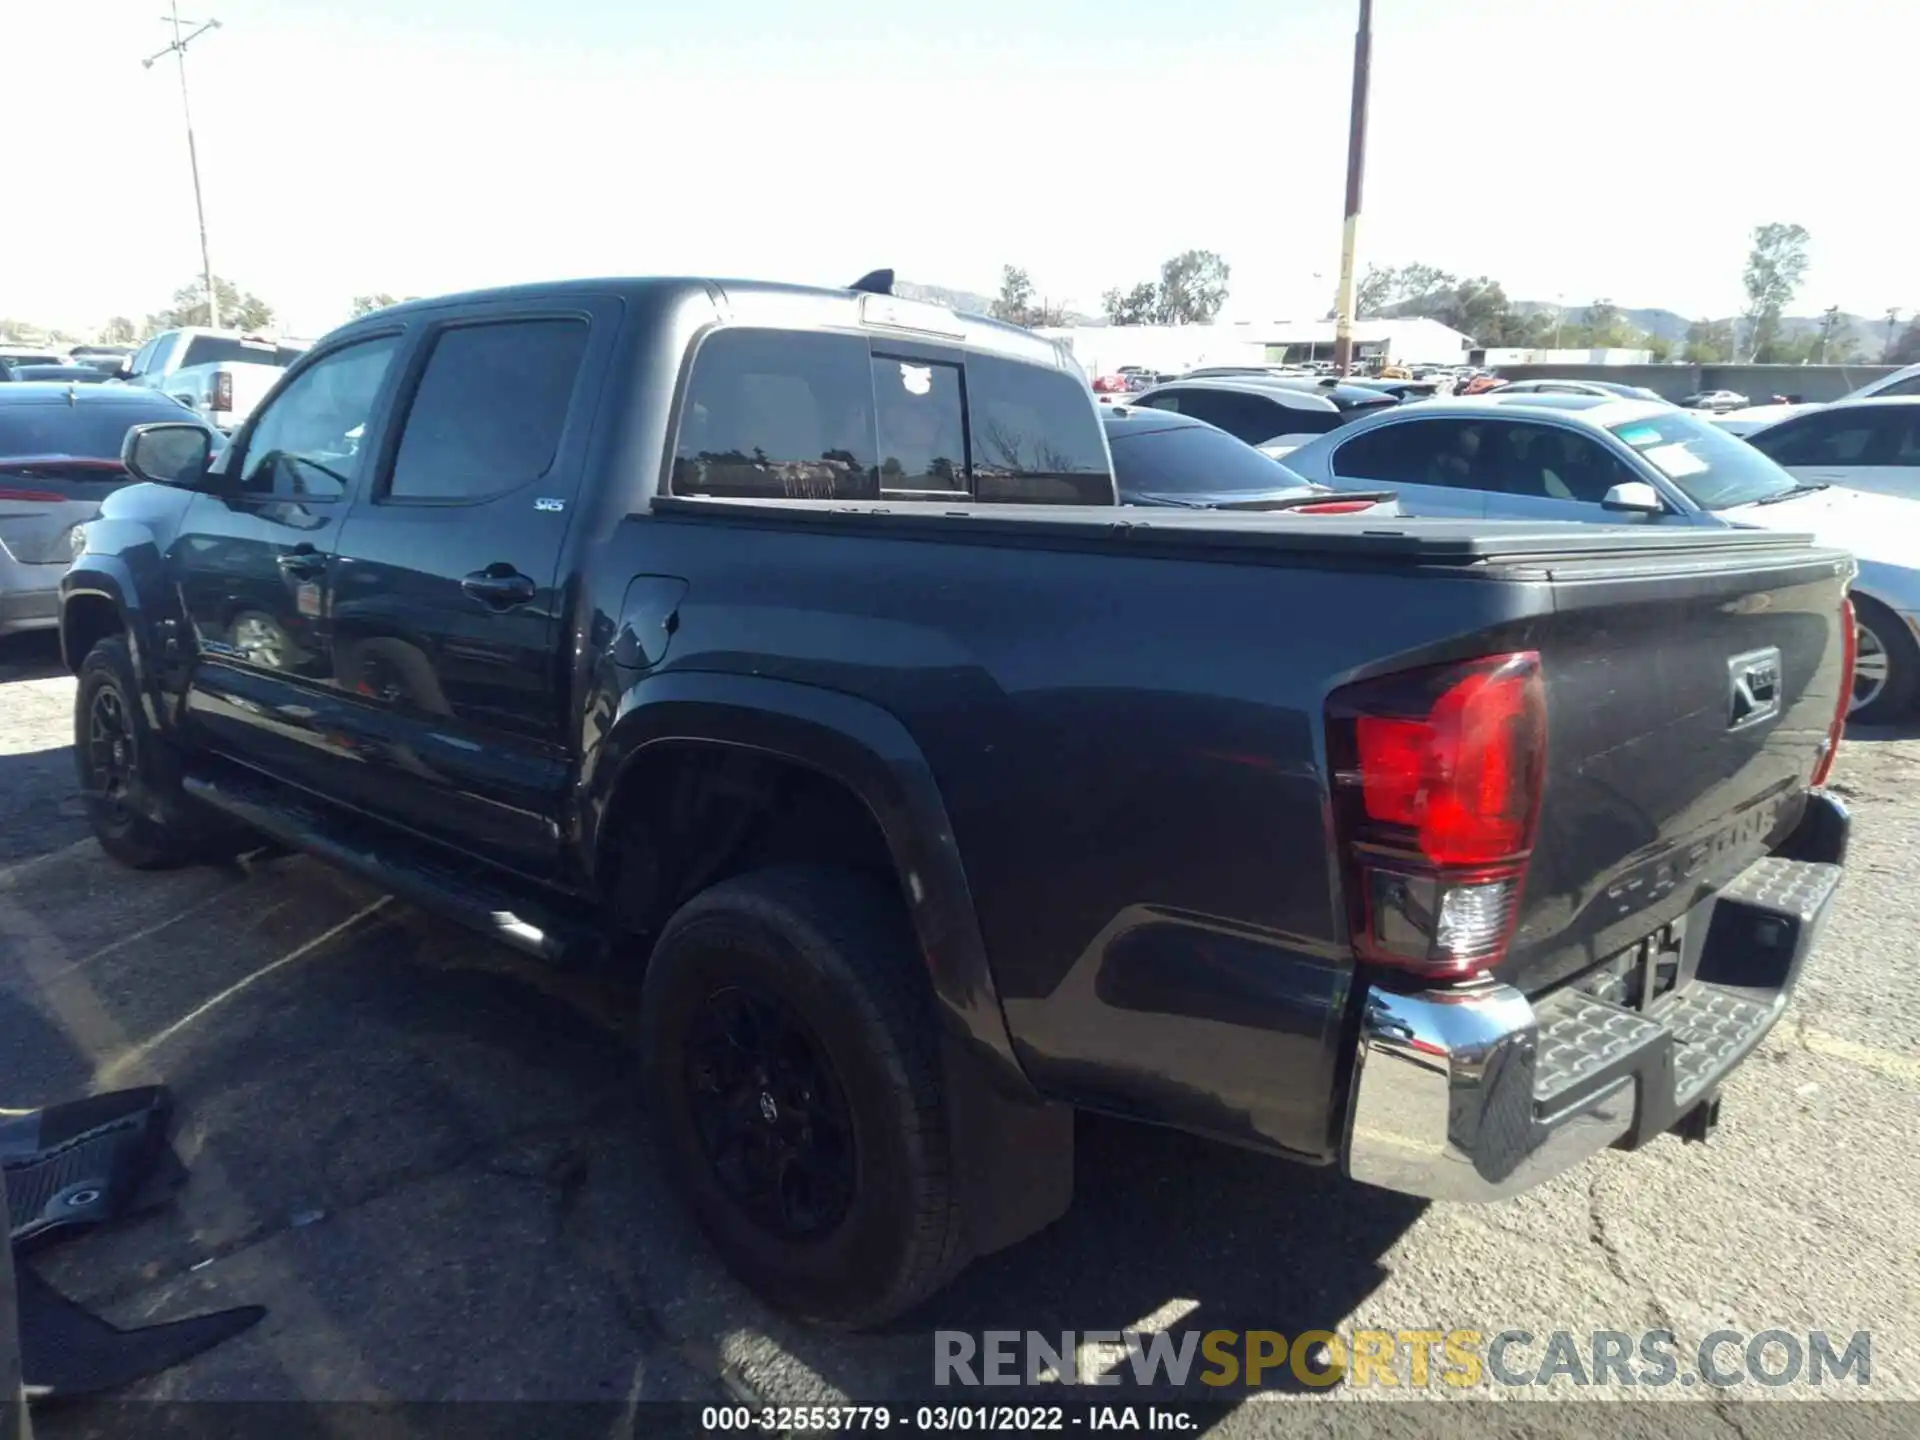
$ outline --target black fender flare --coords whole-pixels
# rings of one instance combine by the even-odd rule
[[[701,671],[668,671],[642,677],[620,694],[604,738],[587,749],[576,796],[582,867],[593,878],[601,860],[601,831],[627,766],[653,745],[687,742],[740,747],[812,768],[846,787],[864,803],[883,834],[899,876],[941,1016],[940,1053],[948,1107],[949,1145],[972,1254],[987,1254],[1017,1242],[1060,1217],[1071,1204],[1074,1168],[1073,1111],[1037,1094],[1014,1053],[951,822],[931,766],[903,723],[876,704],[848,694],[776,678]]]
[[[929,763],[899,719],[869,701],[835,691],[773,678],[720,673],[671,671],[643,678],[621,695],[613,723],[584,766],[579,793],[583,864],[594,878],[604,862],[601,829],[627,768],[647,749],[668,742],[740,747],[806,766],[845,786],[864,803],[884,836],[899,875],[936,997],[949,1022],[990,1060],[997,1079],[1027,1098],[1034,1094],[1014,1054],[951,822]]]
[[[132,569],[122,555],[86,553],[79,557],[59,582],[59,641],[63,663],[76,674],[86,654],[77,652],[71,621],[76,602],[93,599],[104,600],[114,608],[126,638],[146,720],[155,731],[166,727],[166,708],[161,702],[158,658],[153,649],[153,636]]]

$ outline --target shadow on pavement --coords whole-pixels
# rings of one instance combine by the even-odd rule
[[[148,1399],[721,1399],[725,1371],[776,1403],[961,1398],[932,1384],[935,1331],[1270,1330],[1333,1329],[1383,1282],[1382,1259],[1423,1210],[1419,1202],[1351,1186],[1335,1174],[1099,1116],[1079,1121],[1076,1206],[1050,1230],[976,1264],[919,1311],[876,1335],[833,1335],[768,1311],[718,1266],[659,1170],[639,1102],[631,1033],[634,978],[559,974],[382,896],[376,888],[298,856],[239,873],[133,874],[84,848],[35,863],[33,884],[8,891],[14,930],[35,933],[27,976],[9,975],[64,1058],[62,1092],[91,1071],[101,1086],[159,1080],[173,1086],[182,1119],[176,1144],[193,1177],[173,1208],[47,1255],[47,1276],[65,1292],[118,1321],[262,1303],[271,1313],[256,1329],[129,1394]],[[66,752],[0,759],[0,787],[41,775]],[[1186,1398],[1219,1399],[1196,1356]],[[1124,1390],[1046,1392],[1050,1399],[1151,1395],[1129,1383]],[[1264,1377],[1268,1388],[1297,1386],[1283,1368]]]
[[[68,673],[61,658],[57,631],[35,631],[22,634],[0,638],[0,683],[16,681],[54,678]]]
[[[23,753],[0,754],[0,868],[76,844],[90,833],[79,796],[71,745]]]
[[[1869,725],[1850,722],[1847,726],[1843,743],[1865,743],[1872,744],[1920,738],[1920,715],[1914,715],[1889,723]]]

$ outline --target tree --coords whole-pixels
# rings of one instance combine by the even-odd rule
[[[1107,291],[1102,298],[1103,310],[1112,324],[1205,324],[1215,319],[1228,294],[1229,265],[1218,253],[1197,249],[1183,252],[1162,263],[1158,281],[1143,281],[1124,292],[1117,288]]]
[[[1164,262],[1161,269],[1156,311],[1159,323],[1172,325],[1209,323],[1216,317],[1227,297],[1230,268],[1225,260],[1215,252],[1195,249],[1186,251]]]
[[[995,318],[1015,324],[1026,325],[1032,310],[1034,291],[1029,275],[1024,269],[1010,265],[1003,265],[1000,291],[991,308],[991,314]]]
[[[1116,325],[1137,325],[1154,323],[1157,314],[1158,290],[1154,282],[1144,281],[1137,284],[1129,291],[1123,292],[1117,288],[1108,290],[1102,297],[1102,310],[1109,322]]]
[[[1023,268],[1003,264],[1000,294],[992,303],[990,312],[994,318],[1025,327],[1056,326],[1064,323],[1064,307],[1042,299],[1036,300],[1036,293],[1028,274]]]
[[[1920,315],[1916,315],[1908,324],[1901,336],[1887,349],[1884,358],[1888,363],[1901,364],[1920,363]]]
[[[1382,268],[1370,264],[1356,283],[1355,296],[1355,318],[1376,316],[1387,305],[1397,298],[1396,291],[1398,272],[1390,267]],[[1336,292],[1334,310],[1329,312],[1328,319],[1336,318],[1338,297]]]
[[[223,277],[214,276],[214,289],[219,302],[220,318],[223,327],[246,331],[266,330],[273,324],[275,312],[272,306],[255,294],[241,291],[235,283]],[[174,292],[172,306],[148,317],[149,329],[160,330],[188,326],[205,326],[209,324],[204,281],[196,278]]]
[[[1755,360],[1766,364],[1779,339],[1781,315],[1798,290],[1808,266],[1808,231],[1798,224],[1772,222],[1755,227],[1742,281],[1748,303],[1744,315],[1748,323],[1747,347]]]
[[[107,321],[100,331],[100,343],[106,344],[125,345],[133,344],[138,338],[138,331],[134,323],[128,316],[114,316]]]
[[[376,292],[355,296],[351,303],[350,318],[358,318],[377,310],[386,308],[399,302],[396,297],[386,292]]]
[[[1726,362],[1733,352],[1732,321],[1699,320],[1690,324],[1681,356],[1682,362],[1692,364],[1714,364]]]

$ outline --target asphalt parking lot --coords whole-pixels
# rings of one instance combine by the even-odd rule
[[[1118,1122],[1081,1120],[1076,1209],[1051,1230],[973,1268],[922,1312],[875,1336],[826,1336],[769,1314],[717,1267],[654,1168],[625,1031],[635,996],[614,978],[555,976],[304,857],[155,875],[119,869],[88,840],[71,779],[71,682],[46,642],[0,646],[0,1017],[8,1107],[50,1103],[96,1089],[164,1080],[181,1108],[177,1146],[193,1177],[171,1208],[46,1251],[36,1262],[53,1284],[124,1326],[248,1302],[269,1307],[261,1325],[136,1392],[171,1399],[495,1398],[879,1403],[929,1396],[934,1329],[1397,1329],[1675,1330],[1684,1346],[1717,1329],[1872,1332],[1871,1385],[1841,1387],[1852,1398],[1920,1400],[1920,989],[1911,978],[1920,930],[1920,729],[1853,736],[1837,773],[1856,815],[1855,850],[1840,910],[1789,1017],[1727,1087],[1723,1128],[1712,1143],[1612,1155],[1501,1208],[1432,1208],[1268,1159]],[[1742,1403],[1808,1391],[1666,1391],[1728,1434],[1829,1433],[1819,1410]],[[1221,1428],[1256,1431],[1269,1407],[1253,1402]]]

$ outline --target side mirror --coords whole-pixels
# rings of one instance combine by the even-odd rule
[[[129,431],[123,444],[122,463],[128,472],[140,480],[198,490],[208,488],[208,469],[213,453],[212,436],[200,425],[170,422],[137,425]]]
[[[1617,484],[1608,490],[1602,502],[1603,509],[1634,513],[1665,514],[1668,508],[1658,491],[1649,483],[1636,481]]]

